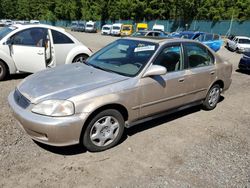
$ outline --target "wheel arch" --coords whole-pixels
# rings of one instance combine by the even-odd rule
[[[82,45],[80,46],[78,46],[72,49],[68,54],[66,58],[65,64],[71,64],[73,60],[77,55],[84,54],[88,56],[91,56],[92,54],[92,52],[86,47]]]
[[[0,61],[2,61],[6,66],[9,72],[9,74],[11,74],[16,73],[17,69],[14,62],[12,58],[8,56],[3,52],[0,50]]]
[[[76,57],[73,57],[72,62],[72,64],[75,59],[77,57],[81,55],[83,55],[89,57],[89,55],[85,53],[81,53],[74,56]]]
[[[124,119],[124,121],[127,121],[129,116],[128,111],[123,105],[115,103],[111,103],[113,104],[107,104],[96,109],[92,112],[90,114],[87,118],[83,125],[80,137],[79,139],[81,140],[79,141],[81,144],[83,136],[83,135],[86,128],[88,124],[93,118],[94,117],[99,113],[105,110],[111,109],[118,110],[116,111],[120,112]]]
[[[218,80],[216,81],[212,84],[210,88],[214,85],[217,84],[221,87],[222,90],[224,87],[224,82],[222,80]]]
[[[4,60],[0,58],[0,62],[2,62],[4,64],[8,71],[8,73],[10,73],[10,69],[8,65]]]

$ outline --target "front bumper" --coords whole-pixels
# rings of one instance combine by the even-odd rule
[[[107,32],[102,31],[102,35],[111,35],[109,34],[111,33]]]
[[[57,146],[65,146],[77,144],[79,143],[81,134],[82,128],[87,117],[87,114],[79,114],[71,116],[65,117],[50,117],[32,113],[29,109],[25,109],[19,106],[16,102],[14,98],[14,92],[11,92],[8,97],[8,101],[11,108],[15,117],[19,122],[21,126],[27,133],[31,138],[37,141],[48,145]]]
[[[121,33],[111,33],[111,35],[116,36],[121,36]]]

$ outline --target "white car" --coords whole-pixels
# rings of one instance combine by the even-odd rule
[[[30,24],[40,24],[40,21],[38,20],[30,20]]]
[[[109,25],[107,24],[103,26],[101,32],[102,35],[110,35],[111,33],[112,25]]]
[[[227,48],[240,53],[248,51],[250,51],[250,39],[249,37],[239,36],[235,36],[232,40],[228,39],[226,43]]]
[[[122,27],[123,24],[119,23],[116,23],[112,25],[111,35],[116,36],[120,36],[121,35],[121,31]]]
[[[76,62],[84,62],[92,53],[92,51],[63,29],[47,25],[37,24],[31,24],[29,25],[13,25],[9,27],[2,28],[0,31],[0,80],[2,80],[9,74],[13,74],[25,72],[34,73],[45,69],[48,67],[54,67],[59,65],[68,64]]]
[[[85,32],[96,33],[97,31],[97,27],[96,22],[90,21],[89,21],[86,23]]]
[[[155,24],[152,29],[154,31],[163,31],[163,33],[165,29],[164,25],[157,25]]]

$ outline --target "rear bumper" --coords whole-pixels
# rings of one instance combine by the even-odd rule
[[[73,145],[79,143],[82,129],[84,123],[87,116],[87,114],[82,114],[65,117],[50,117],[37,114],[33,113],[28,109],[24,109],[18,105],[14,99],[14,92],[11,92],[8,98],[8,101],[10,106],[13,111],[14,116],[19,122],[21,126],[29,136],[33,139],[37,141],[48,145],[57,146],[64,146]]]

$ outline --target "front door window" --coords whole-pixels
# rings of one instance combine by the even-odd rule
[[[45,47],[46,45],[47,38],[48,34],[48,30],[43,28],[32,28],[30,29],[29,29],[19,32],[12,37],[11,36],[12,44],[15,45],[31,46],[34,47]]]

